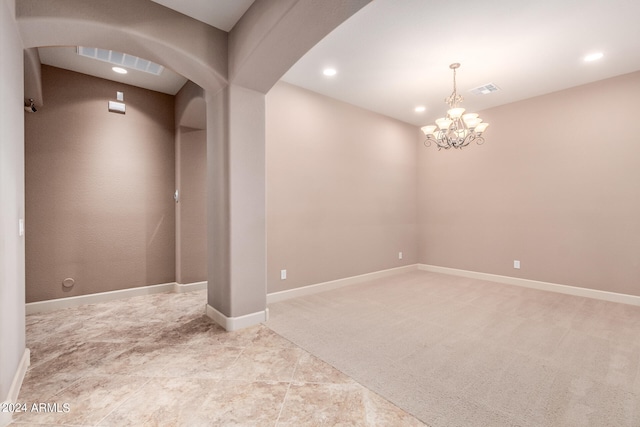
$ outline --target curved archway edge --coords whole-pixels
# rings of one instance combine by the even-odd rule
[[[22,0],[16,4],[16,17],[25,48],[48,46],[67,46],[82,45],[110,49],[132,54],[164,65],[199,85],[208,92],[215,93],[227,85],[227,33],[152,2],[112,0],[94,0],[87,2],[80,0]]]
[[[206,98],[204,90],[193,82],[189,81],[184,85],[176,95],[175,100],[175,121],[176,127],[183,126],[196,129],[206,129]]]

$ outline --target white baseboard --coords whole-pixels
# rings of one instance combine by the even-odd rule
[[[208,281],[204,281],[202,282],[197,282],[186,284],[174,283],[174,293],[180,293],[196,291],[205,290],[207,289]]]
[[[360,283],[410,271],[417,270],[417,264],[413,264],[406,266],[398,267],[360,275],[301,287],[283,291],[275,292],[267,294],[267,304],[275,303],[293,298],[314,294],[346,286]]]
[[[30,303],[25,304],[26,315],[53,311],[71,307],[75,307],[86,304],[92,304],[139,296],[173,292],[180,293],[206,289],[208,282],[198,282],[190,284],[179,284],[175,282],[169,283],[138,287],[106,292],[63,298]]]
[[[640,297],[632,295],[611,292],[571,286],[512,277],[457,269],[423,264],[418,264],[418,269],[420,270],[453,275],[506,284],[565,294],[626,304],[640,306]]]
[[[229,332],[241,329],[260,324],[268,320],[268,309],[261,311],[237,317],[228,317],[217,310],[208,304],[206,306],[206,315]]]
[[[9,390],[7,397],[3,403],[16,403],[18,400],[20,390],[25,376],[30,363],[30,350],[26,348],[21,359]],[[8,412],[0,412],[0,427],[8,426],[12,421],[12,414]]]
[[[12,418],[12,414],[8,412],[0,412],[0,427],[4,427],[8,426],[12,423],[13,419]],[[2,402],[2,404],[8,403],[12,403],[13,402],[4,401],[6,402]]]

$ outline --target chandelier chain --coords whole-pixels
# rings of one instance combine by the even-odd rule
[[[457,94],[456,77],[456,68],[453,68],[453,93],[454,95]]]
[[[449,97],[445,98],[445,102],[450,108],[454,108],[463,101],[463,96],[457,94],[456,71],[458,67],[459,69],[460,63],[455,63],[450,65],[450,67],[453,71],[453,91]]]

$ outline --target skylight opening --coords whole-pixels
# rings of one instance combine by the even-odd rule
[[[105,49],[77,46],[77,52],[78,55],[106,62],[116,66],[129,68],[155,75],[160,75],[165,67],[147,60],[132,55]]]

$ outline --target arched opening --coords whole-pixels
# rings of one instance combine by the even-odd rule
[[[148,90],[43,64],[41,76],[45,100],[36,113],[25,115],[26,217],[31,232],[26,236],[26,296],[29,303],[148,287],[149,292],[175,289],[175,284],[192,284],[196,282],[203,288],[207,279],[206,258],[206,106],[201,88],[191,82],[175,96]],[[126,110],[125,114],[109,112],[107,104],[116,100],[119,93]],[[29,312],[43,305],[28,304]],[[177,189],[179,196],[175,202],[172,197]]]
[[[65,176],[58,182],[40,176],[44,186],[37,197],[40,206],[44,197],[50,197],[59,214],[30,221],[33,232],[40,223],[46,230],[48,221],[58,220],[48,238],[41,233],[30,233],[28,238],[46,239],[50,249],[53,238],[58,239],[61,250],[37,251],[36,245],[27,245],[27,263],[50,269],[44,285],[53,288],[35,297],[28,287],[40,285],[41,280],[27,280],[27,302],[60,298],[156,285],[197,283],[205,288],[207,279],[206,156],[206,113],[205,90],[215,93],[226,84],[226,33],[154,4],[127,3],[124,10],[103,10],[98,23],[93,15],[62,5],[59,9],[38,11],[18,8],[18,23],[24,35],[26,51],[25,86],[39,84],[42,77],[32,53],[40,46],[93,46],[138,56],[158,63],[191,80],[171,101],[171,113],[168,118],[166,98],[126,93],[127,116],[107,114],[106,103],[87,96],[88,91],[67,87],[67,93],[79,96],[65,104],[75,112],[74,122],[60,139],[71,145],[71,158],[57,159],[56,176]],[[49,106],[67,97],[58,92],[53,100],[43,99],[36,89],[36,95],[24,95],[36,99],[36,105],[44,107],[39,115],[27,118],[42,120]],[[101,148],[90,144],[88,149],[82,148],[90,128],[100,133]],[[92,204],[92,217],[82,214],[77,201],[86,199],[83,207]],[[116,100],[116,86],[107,84],[99,90],[108,90],[110,100]],[[41,165],[52,166],[46,159],[46,151],[34,150],[40,157]],[[52,136],[43,127],[38,130],[41,142]],[[62,285],[66,278],[76,279],[76,289]],[[94,283],[102,280],[102,285],[82,288],[82,281]],[[172,24],[181,28],[179,34],[166,31]],[[136,115],[138,122],[125,129],[125,121],[131,122]],[[162,117],[154,117],[155,112],[166,118],[167,126],[162,125]],[[27,150],[27,161],[37,167]],[[33,187],[28,181],[27,195]],[[68,237],[83,234],[82,239]],[[27,131],[27,141],[34,136]],[[177,201],[172,197],[177,189]]]

